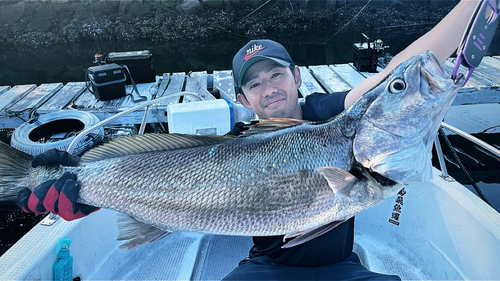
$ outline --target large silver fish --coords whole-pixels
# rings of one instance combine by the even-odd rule
[[[430,51],[413,57],[400,65],[384,80],[358,100],[355,104],[338,116],[326,122],[307,122],[279,130],[230,139],[226,137],[167,134],[154,134],[118,139],[84,153],[78,167],[30,168],[31,158],[4,144],[0,146],[0,197],[7,197],[23,186],[32,188],[65,172],[75,172],[81,185],[78,202],[122,212],[152,227],[143,229],[136,224],[128,224],[129,229],[142,229],[148,236],[140,238],[135,231],[122,234],[122,239],[132,239],[123,247],[131,248],[170,232],[183,231],[218,234],[263,236],[270,235],[286,235],[294,238],[289,246],[306,242],[341,222],[395,194],[406,184],[412,181],[428,181],[431,174],[431,147],[441,121],[461,85],[460,81],[455,82],[444,74],[435,55]]]

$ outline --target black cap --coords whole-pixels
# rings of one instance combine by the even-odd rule
[[[266,40],[253,40],[248,43],[242,48],[238,52],[233,59],[233,72],[236,88],[241,87],[242,80],[246,72],[250,66],[259,61],[266,59],[272,60],[283,66],[288,66],[294,64],[290,56],[284,46],[274,41],[265,39]]]

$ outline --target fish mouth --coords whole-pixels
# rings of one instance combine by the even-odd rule
[[[425,77],[431,91],[435,93],[440,93],[445,91],[449,87],[448,85],[450,78],[444,70],[442,65],[438,58],[434,52],[428,50],[421,58],[421,66],[422,76]],[[453,81],[453,87],[459,87],[463,86],[464,76],[461,72]]]
[[[422,61],[424,64],[424,69],[431,70],[435,70],[438,72],[433,74],[433,76],[437,76],[444,77],[445,73],[439,60],[435,53],[430,51],[426,51],[424,56],[422,56]]]
[[[421,76],[424,77],[423,81],[428,84],[430,92],[435,94],[444,92],[446,87],[445,78],[443,69],[436,55],[432,52],[427,51],[421,58],[420,65],[421,71]]]

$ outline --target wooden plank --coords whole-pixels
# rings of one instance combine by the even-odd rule
[[[161,94],[161,97],[177,93],[182,91],[184,87],[184,82],[186,77],[185,73],[181,72],[177,72],[179,73],[173,73],[171,74],[169,79],[170,81],[168,85],[166,90]]]
[[[487,64],[487,65],[492,67],[496,70],[494,71],[500,71],[500,59],[497,59],[493,57],[486,56],[482,58],[481,64]]]
[[[187,75],[186,80],[186,85],[185,92],[191,92],[196,93],[204,100],[215,100],[215,97],[208,92],[207,88],[208,76],[207,71],[202,71],[200,72],[192,72]],[[183,102],[189,102],[196,101],[196,99],[189,96],[185,96]]]
[[[463,91],[463,89],[467,89],[470,91],[476,91],[482,87],[481,83],[477,81],[474,77],[471,77],[467,82],[462,88]],[[442,63],[442,67],[446,74],[447,75],[451,76],[454,66],[454,62],[451,61],[451,59],[448,59],[443,65]],[[464,75],[467,71],[466,67],[461,66],[460,65],[458,73],[463,73]]]
[[[304,66],[300,66],[302,67],[299,67],[300,72],[302,81],[301,88],[300,86],[299,91],[303,97],[307,97],[309,95],[313,93],[326,93],[325,91],[312,75],[309,69],[308,69]]]
[[[25,96],[36,88],[36,84],[30,84],[28,85],[17,85],[10,89],[6,92],[3,93],[0,99],[0,115],[6,110],[3,110],[7,108]]]
[[[491,67],[483,65],[479,65],[474,71],[471,76],[473,76],[484,81],[484,86],[493,89],[498,89],[500,85],[500,73],[495,73],[493,72]]]
[[[0,95],[5,92],[11,88],[10,86],[0,86]]]
[[[496,82],[500,81],[500,60],[490,57],[483,57],[483,58],[477,70],[478,70],[486,75],[490,77]]]
[[[347,84],[334,72],[326,65],[322,65],[320,66],[310,66],[309,68],[314,76],[321,84],[325,88],[328,93],[334,93],[347,91],[353,88]]]
[[[44,103],[37,109],[38,113],[45,113],[54,110],[64,109],[73,101],[86,90],[85,82],[69,82],[60,90],[56,93],[48,100]]]
[[[87,89],[85,89],[83,93],[73,102],[73,108],[82,109],[89,108],[93,108],[93,106],[97,101],[97,100],[93,94]]]
[[[111,107],[132,107],[137,105],[144,101],[133,101],[136,100],[140,97],[134,90],[132,85],[127,85],[126,88],[127,96],[123,97],[120,104],[119,98],[116,103],[111,104],[111,103],[106,104],[102,108]],[[140,96],[143,96],[147,98],[145,101],[152,99],[152,95],[156,94],[157,90],[157,82],[153,82],[149,83],[142,83],[136,85],[137,89],[139,92]],[[111,102],[115,100],[106,101],[106,102]],[[133,99],[131,95],[131,94],[133,94]]]
[[[478,90],[487,90],[494,89],[498,88],[498,83],[496,78],[492,77],[488,74],[484,73],[484,66],[480,65],[473,73],[466,85],[467,86],[468,84]],[[443,64],[443,68],[451,74],[453,68],[455,63],[455,59],[449,59]],[[466,74],[468,69],[460,64],[460,67],[458,73]],[[488,72],[489,70],[485,71]]]
[[[228,99],[232,101],[236,101],[236,96],[234,84],[234,79],[231,70],[227,70],[223,71],[214,71],[213,74],[213,86],[214,90],[218,88],[222,91],[221,94],[221,98]],[[226,96],[223,95],[226,94]]]
[[[162,93],[161,97],[165,96],[170,95],[180,92],[181,92],[184,86],[184,82],[186,77],[185,73],[179,72],[181,73],[172,73],[169,80],[170,80],[166,90]],[[173,97],[172,99],[168,99],[161,103],[166,105],[168,104],[177,103],[178,103],[180,98],[181,97]]]
[[[90,91],[86,90],[73,102],[73,107],[81,109],[88,108],[86,109],[108,108],[116,108],[131,107],[136,105],[139,103],[134,102],[131,96],[133,90],[134,99],[139,98],[137,92],[136,94],[133,88],[133,85],[126,85],[125,90],[127,94],[126,96],[110,100],[105,101],[101,101],[95,98],[95,97]],[[156,93],[155,88],[158,82],[153,82],[149,83],[142,83],[136,85],[141,96],[145,96],[150,101],[152,94]]]
[[[38,87],[25,96],[20,100],[9,107],[6,111],[14,113],[17,112],[21,112],[37,108],[41,104],[51,98],[57,91],[63,87],[63,83],[51,83],[49,84],[43,84]]]
[[[127,103],[130,98],[129,93],[133,90],[133,86],[131,85],[126,85],[125,88],[126,95],[122,97],[113,99],[111,100],[107,100],[103,101],[96,99],[91,107],[92,108],[104,108],[102,109],[109,108],[115,108],[122,107],[122,105]]]
[[[186,80],[186,84],[185,91],[193,92],[198,93],[202,93],[201,89],[207,89],[207,71],[202,71],[198,72],[192,72],[187,75]]]
[[[471,75],[478,81],[484,85],[479,89],[497,89],[500,85],[500,61],[490,57],[483,57],[483,58],[480,64],[474,71]],[[498,63],[499,68],[495,67],[495,62],[499,62]]]
[[[452,104],[453,105],[479,104],[500,103],[500,95],[498,94],[498,90],[494,89],[489,89],[477,91],[478,90],[472,91],[468,89],[461,88],[458,93]]]
[[[374,75],[375,74],[377,73],[363,72],[357,72],[361,75],[366,78]],[[353,64],[354,63],[348,63],[348,65],[357,71]]]
[[[152,97],[154,98],[161,97],[167,88],[168,85],[170,81],[170,76],[168,73],[164,73],[161,79],[160,84],[156,93],[154,93]]]
[[[365,78],[365,77],[361,75],[358,71],[346,64],[335,64],[337,65],[333,65],[329,66],[332,70],[342,78],[347,84],[353,88],[366,79]]]

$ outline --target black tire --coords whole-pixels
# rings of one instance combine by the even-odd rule
[[[54,148],[61,150],[67,150],[77,133],[101,121],[94,115],[83,111],[63,110],[43,115],[42,115],[35,121],[25,122],[15,129],[11,139],[11,146],[22,151],[35,156],[49,149]],[[76,155],[80,155],[88,149],[102,142],[104,135],[104,130],[101,126],[82,139],[73,152]],[[55,134],[69,132],[71,136],[57,141],[44,142],[44,139],[48,139]]]

